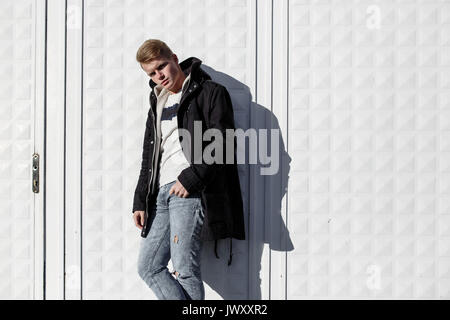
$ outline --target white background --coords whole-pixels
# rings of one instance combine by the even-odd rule
[[[226,86],[232,97],[237,128],[281,129],[278,174],[261,176],[262,163],[238,166],[244,202],[247,241],[233,240],[233,264],[227,267],[229,240],[219,241],[219,260],[213,256],[213,242],[204,244],[202,267],[207,299],[320,299],[367,298],[407,299],[428,298],[449,299],[450,287],[450,1],[442,0],[316,0],[195,0],[178,1],[122,0],[7,0],[0,3],[0,299],[155,299],[138,275],[136,265],[140,236],[131,218],[132,199],[138,176],[149,93],[148,78],[134,59],[140,43],[152,37],[165,41],[182,60],[194,55],[203,61],[203,68],[217,81]],[[32,153],[40,154],[40,193],[31,192]]]

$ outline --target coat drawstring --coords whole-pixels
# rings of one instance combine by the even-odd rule
[[[219,257],[217,253],[217,241],[219,240],[215,240],[215,245],[214,250],[216,258],[219,259]]]
[[[228,266],[231,265],[232,261],[232,237],[230,237],[230,250],[229,255]],[[216,258],[219,259],[219,257],[217,253],[217,241],[219,240],[215,240],[215,243],[214,250]]]
[[[232,237],[230,237],[230,251],[229,255],[228,266],[231,264],[232,260]]]

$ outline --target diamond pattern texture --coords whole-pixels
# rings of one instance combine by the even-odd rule
[[[448,171],[448,111],[450,107],[449,83],[450,5],[449,1],[333,1],[293,0],[289,8],[289,136],[302,139],[289,138],[288,153],[294,158],[289,181],[288,212],[289,229],[295,249],[288,253],[287,293],[288,299],[319,298],[432,298],[449,299],[449,293],[449,231],[450,224]]]
[[[149,93],[148,78],[142,71],[135,59],[137,49],[145,39],[154,38],[163,39],[178,56],[180,61],[190,56],[197,56],[208,66],[225,73],[244,83],[247,76],[255,72],[252,65],[248,63],[252,57],[249,39],[248,1],[153,1],[111,1],[87,0],[85,4],[84,85],[83,184],[83,299],[155,299],[153,293],[138,276],[136,263],[141,239],[139,230],[134,226],[131,213],[132,197],[139,173],[146,116],[149,108],[148,97]],[[219,295],[239,299],[247,298],[247,286],[239,285],[248,281],[247,271],[248,257],[246,242],[233,241],[233,265],[227,269],[228,240],[219,242],[218,252],[221,259],[217,260],[213,254],[214,242],[207,242],[204,246],[203,276],[206,283],[206,298],[215,298]],[[241,95],[228,86],[233,99],[237,127],[248,128],[250,97]],[[248,187],[248,175],[245,165],[240,170],[242,189],[245,194]],[[229,278],[235,278],[239,286],[229,282]],[[245,202],[248,196],[244,194]]]
[[[31,156],[33,152],[33,117],[35,84],[35,62],[33,54],[35,43],[35,1],[30,0],[18,1],[5,0],[1,2],[0,19],[0,171],[0,299],[32,299],[34,295],[34,235],[33,194],[31,190]]]
[[[449,299],[450,292],[450,2],[443,0],[289,0],[288,41],[288,90],[286,146],[291,159],[286,206],[287,226],[294,250],[287,252],[285,280],[271,275],[272,288],[285,285],[287,299],[326,298]],[[145,38],[163,38],[182,59],[196,55],[208,66],[254,88],[254,37],[251,17],[255,14],[253,0],[86,0],[84,16],[83,125],[83,299],[155,299],[138,275],[136,263],[140,237],[131,219],[131,202],[139,170],[144,126],[148,107],[148,80],[135,61],[135,52]],[[32,299],[34,291],[34,231],[33,198],[30,188],[30,156],[33,151],[33,115],[35,88],[35,0],[3,0],[0,12],[0,198],[0,299]],[[206,298],[244,299],[248,297],[249,264],[261,261],[250,261],[247,241],[233,241],[233,265],[227,267],[228,242],[219,243],[219,260],[212,255],[213,243],[205,243],[203,273],[206,286]],[[247,129],[250,118],[251,96],[228,84],[232,96],[237,127]],[[249,202],[248,166],[240,166],[240,173],[245,209]],[[268,275],[260,275],[265,283]]]

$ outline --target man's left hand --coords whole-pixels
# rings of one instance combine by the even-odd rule
[[[181,197],[185,198],[189,196],[189,194],[188,192],[178,180],[177,179],[174,185],[173,184],[169,192],[169,195],[173,194],[172,193],[179,197]]]

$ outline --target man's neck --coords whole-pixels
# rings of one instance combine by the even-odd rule
[[[182,88],[184,82],[186,78],[186,75],[181,70],[181,76],[180,76],[178,81],[176,87],[175,91],[170,91],[170,94],[174,94],[179,93]]]

